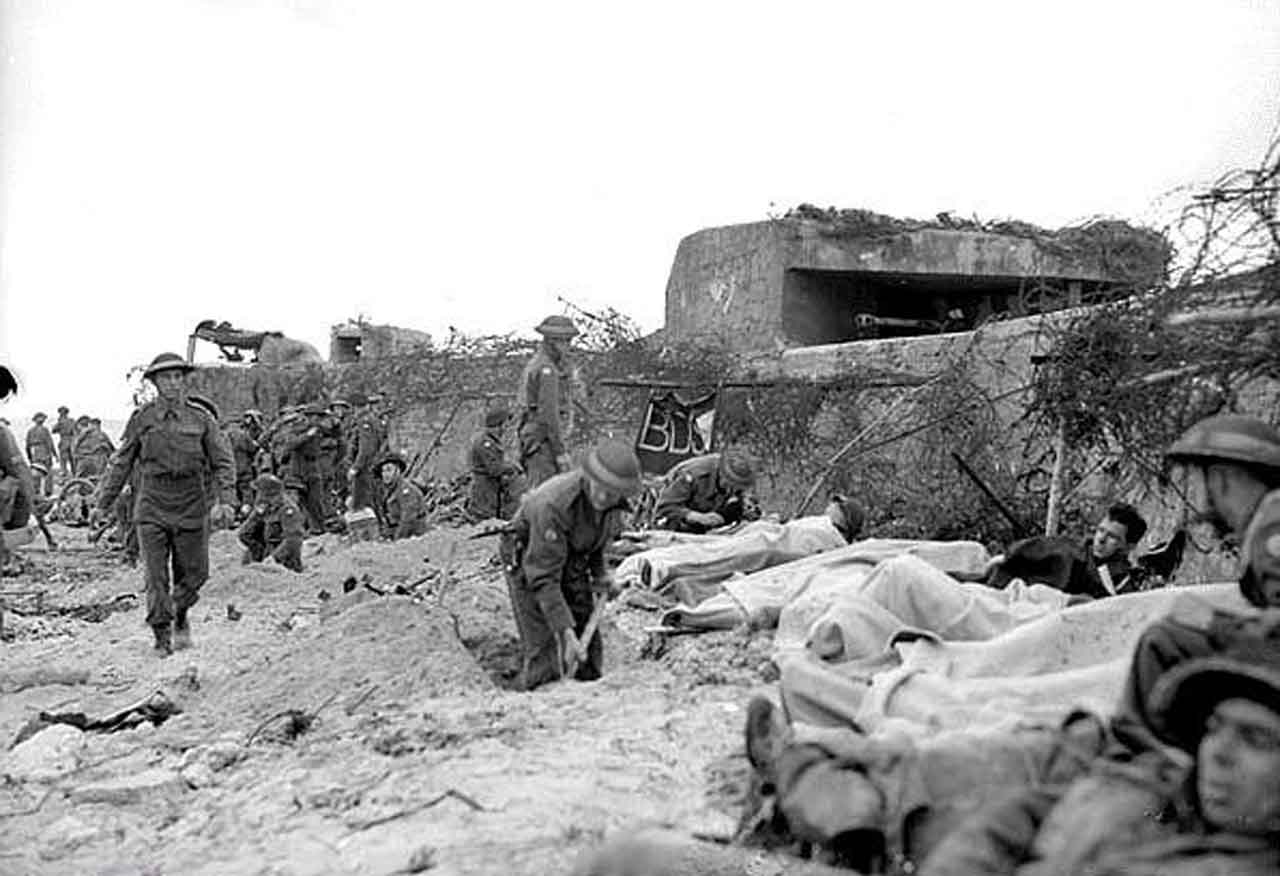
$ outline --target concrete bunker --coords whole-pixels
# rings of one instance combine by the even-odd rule
[[[784,270],[781,300],[783,333],[789,345],[806,346],[866,339],[969,330],[999,315],[1015,317],[1100,300],[1115,284],[1060,277],[1025,277],[813,269],[792,267]]]

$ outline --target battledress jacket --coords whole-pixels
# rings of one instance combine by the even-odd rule
[[[1148,754],[1126,765],[1099,760],[1093,773],[1065,786],[1021,789],[977,813],[939,842],[918,871],[921,876],[1259,876],[1280,873],[1280,848],[1275,837],[1252,837],[1209,830],[1196,814],[1192,802],[1193,778],[1160,756]]]
[[[25,442],[28,459],[33,463],[39,463],[48,466],[57,456],[54,442],[51,434],[47,428],[42,425],[33,425],[26,434]]]
[[[216,422],[203,408],[183,400],[173,404],[159,398],[136,410],[126,426],[121,445],[112,460],[98,498],[99,508],[108,511],[135,468],[138,474],[133,520],[183,530],[203,528],[209,510],[219,497],[210,494],[218,490],[222,501],[233,505],[235,493],[235,463],[229,444],[222,435]]]
[[[402,476],[394,488],[388,492],[384,504],[384,517],[389,537],[395,540],[424,534],[426,530],[426,510],[422,491],[406,477]]]
[[[512,523],[523,586],[534,598],[548,626],[557,632],[574,627],[574,618],[564,591],[570,589],[578,593],[600,588],[607,579],[604,548],[622,528],[622,514],[631,507],[624,501],[603,511],[597,511],[588,499],[585,476],[581,470],[575,469],[551,478],[525,497]]]
[[[545,347],[541,347],[526,365],[518,387],[517,400],[520,418],[518,428],[522,452],[526,456],[545,442],[552,454],[558,457],[565,453],[564,426],[569,416],[570,395],[568,391],[568,376],[560,365],[555,362]]]
[[[655,516],[659,526],[671,529],[695,529],[686,519],[690,511],[719,513],[728,525],[750,517],[738,492],[726,489],[719,483],[718,472],[721,456],[718,452],[695,457],[680,463],[671,470],[657,502]]]

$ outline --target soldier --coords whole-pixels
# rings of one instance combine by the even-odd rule
[[[525,495],[503,546],[510,597],[522,644],[522,687],[527,690],[568,675],[584,681],[601,677],[604,651],[598,635],[585,644],[581,641],[592,615],[615,588],[604,562],[604,547],[622,528],[622,515],[629,510],[628,498],[638,493],[642,485],[639,461],[628,443],[608,438],[588,453],[582,467],[552,477]]]
[[[551,476],[569,470],[570,462],[564,439],[571,406],[567,354],[570,342],[579,333],[573,321],[566,316],[552,315],[544,319],[535,329],[543,336],[540,347],[524,369],[517,392],[519,415],[517,430],[521,465],[526,475],[528,489],[533,489]]]
[[[328,524],[332,527],[338,525],[337,516],[345,500],[345,491],[342,486],[345,482],[346,456],[343,416],[341,411],[335,408],[335,403],[331,402],[320,419],[319,462],[325,506],[329,516]],[[350,407],[342,402],[343,407]]]
[[[143,376],[155,384],[159,397],[136,410],[128,422],[119,452],[115,455],[97,495],[96,519],[108,512],[133,473],[138,472],[134,518],[145,568],[147,599],[147,622],[153,630],[156,652],[164,658],[175,648],[190,648],[191,638],[188,613],[208,576],[208,525],[225,526],[233,516],[235,461],[214,420],[201,408],[186,399],[186,375],[195,368],[175,353],[161,353],[146,369]],[[206,489],[206,469],[212,473],[213,491]],[[170,591],[170,566],[174,572]]]
[[[72,476],[74,472],[74,464],[72,446],[75,434],[75,422],[69,417],[69,409],[65,406],[59,406],[58,411],[58,419],[52,430],[54,434],[58,436],[58,456],[61,473],[67,476]]]
[[[331,480],[327,488],[332,495],[335,507],[339,512],[345,507],[349,492],[349,483],[346,475],[350,450],[347,442],[351,432],[352,409],[350,403],[345,399],[335,399],[329,407],[331,417],[335,424]]]
[[[406,477],[407,463],[402,454],[393,453],[383,457],[378,466],[383,486],[384,499],[382,516],[384,538],[395,540],[424,534],[427,528],[424,498],[420,489]]]
[[[1166,452],[1167,461],[1185,466],[1195,480],[1202,506],[1198,514],[1224,535],[1234,534],[1240,545],[1239,589],[1244,597],[1261,611],[1258,617],[1246,618],[1215,611],[1210,620],[1180,616],[1178,611],[1146,628],[1136,646],[1130,671],[1112,726],[1119,739],[1135,750],[1154,748],[1151,718],[1145,707],[1156,680],[1167,670],[1188,659],[1209,656],[1223,650],[1242,638],[1265,637],[1280,631],[1280,432],[1258,420],[1234,414],[1210,417],[1194,425]]]
[[[31,471],[8,426],[0,425],[0,530],[17,530],[27,526],[34,506],[35,490]],[[10,552],[0,536],[0,569],[9,563]]]
[[[375,413],[370,410],[368,397],[358,393],[348,396],[353,410],[352,431],[347,440],[350,463],[347,474],[350,485],[350,510],[375,507],[374,475],[375,463],[380,457],[378,451],[383,442],[380,423]]]
[[[247,410],[244,414],[228,425],[224,431],[231,448],[236,467],[236,494],[241,518],[246,517],[254,500],[254,491],[253,487],[255,462],[258,451],[258,445],[251,430],[253,420]]]
[[[29,429],[25,437],[27,459],[33,465],[40,465],[46,474],[41,475],[40,492],[44,495],[50,495],[53,491],[52,467],[58,456],[52,435],[44,424],[48,416],[41,411],[33,416],[33,424]]]
[[[306,516],[309,531],[317,533],[324,532],[330,517],[323,488],[323,480],[320,459],[320,444],[323,425],[322,420],[327,414],[327,407],[320,404],[310,404],[303,409],[304,418],[296,423],[284,441],[284,448],[289,460],[285,470],[304,485],[301,506]]]
[[[246,548],[243,563],[260,562],[270,559],[295,572],[303,571],[301,556],[304,524],[302,512],[290,497],[286,495],[284,485],[279,478],[269,474],[258,475],[253,484],[256,499],[251,511],[239,528],[238,538]]]
[[[755,484],[756,474],[753,461],[744,452],[729,450],[722,453],[710,453],[687,460],[674,467],[669,474],[656,504],[655,521],[657,527],[683,532],[700,533],[742,520],[752,519],[759,514],[748,504],[744,493]]]
[[[84,429],[78,433],[73,448],[76,464],[76,477],[95,478],[105,472],[115,448],[108,436],[101,430],[101,419],[84,417],[87,423]]]
[[[467,508],[468,515],[474,521],[494,518],[509,519],[514,510],[516,494],[513,483],[520,473],[518,467],[504,459],[502,440],[502,429],[511,416],[505,406],[495,405],[485,413],[483,430],[473,441],[470,453],[470,464],[472,479],[471,492]]]

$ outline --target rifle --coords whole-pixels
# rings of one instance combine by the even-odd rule
[[[411,478],[416,476],[418,468],[426,463],[431,457],[435,450],[442,446],[444,436],[452,424],[467,397],[459,395],[444,424],[437,432],[432,441],[425,450],[415,454],[413,462],[406,471],[406,476]]]
[[[1034,535],[1034,531],[1008,507],[958,453],[952,451],[951,455],[962,472],[970,478],[980,490],[991,500],[998,510],[1012,526],[1017,537],[1021,538]]]

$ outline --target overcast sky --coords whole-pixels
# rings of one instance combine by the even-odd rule
[[[127,369],[166,349],[181,353],[192,326],[207,317],[304,338],[327,354],[329,326],[355,316],[442,334],[449,324],[470,332],[526,331],[565,296],[586,306],[613,305],[652,329],[661,326],[667,274],[679,239],[703,227],[754,220],[803,201],[927,217],[942,211],[1058,226],[1100,213],[1143,220],[1166,192],[1257,161],[1280,116],[1280,15],[1274,0],[859,3],[852,2],[434,3],[421,0],[1,0],[4,56],[0,140],[0,357],[20,371],[25,391],[1,412],[14,420],[61,403],[116,419],[128,413]]]

